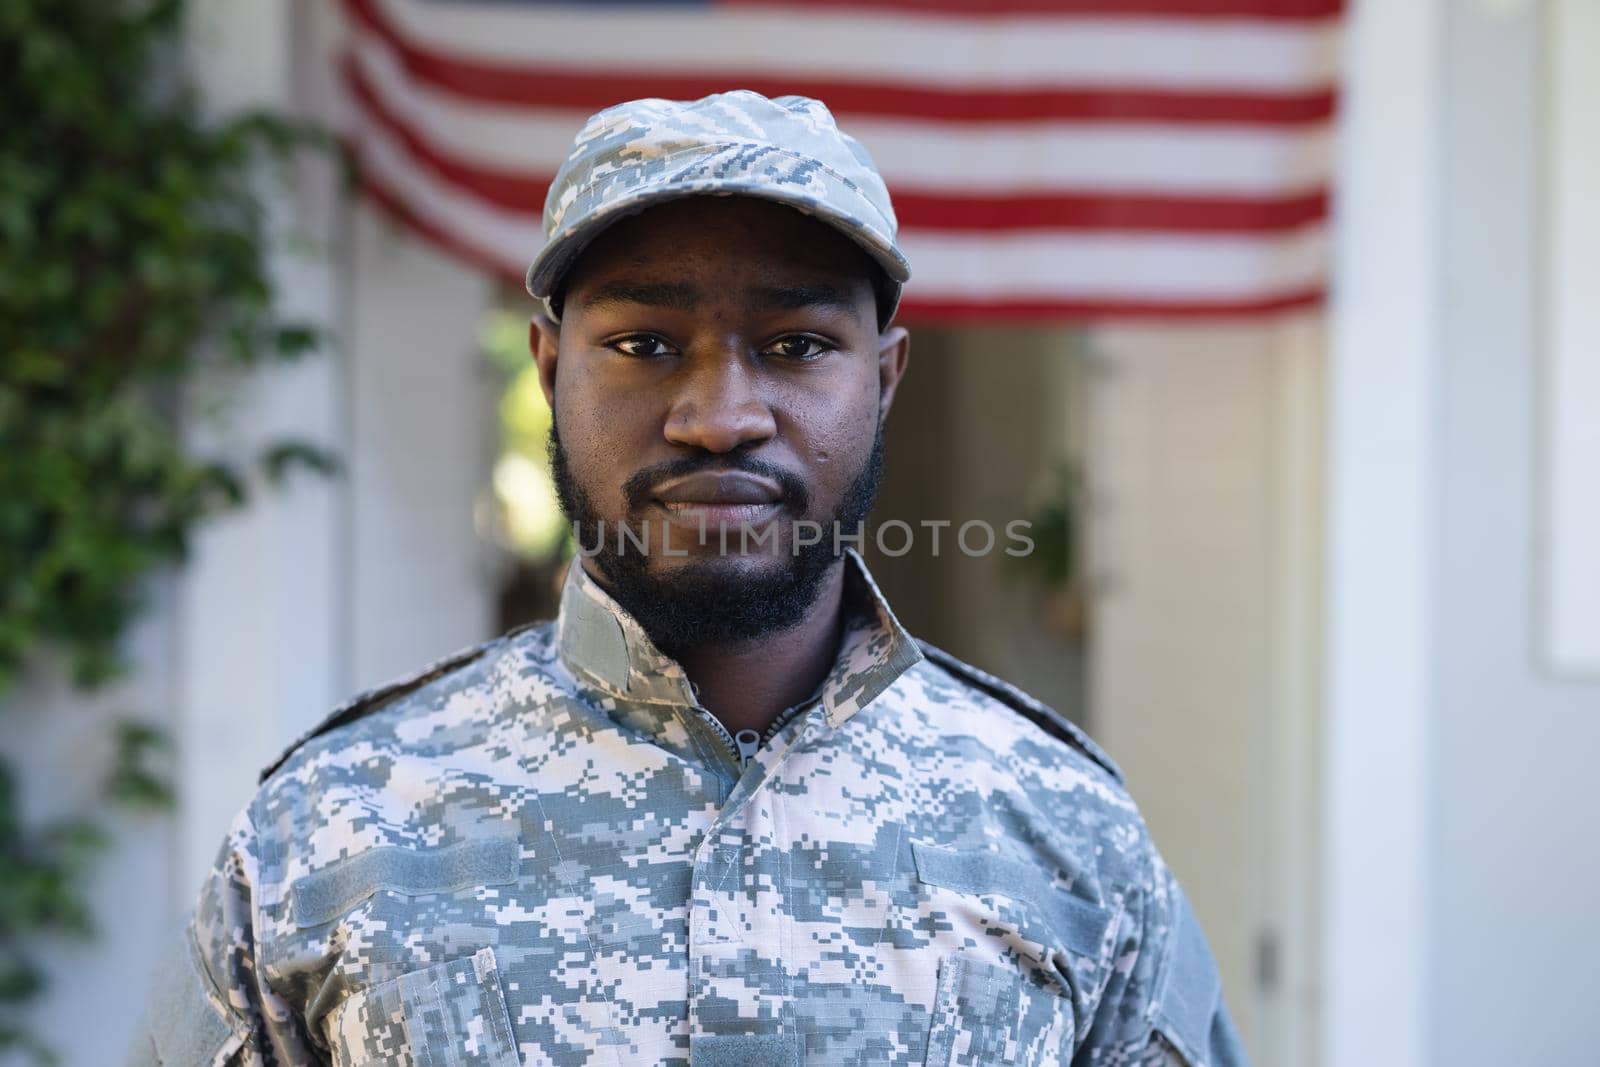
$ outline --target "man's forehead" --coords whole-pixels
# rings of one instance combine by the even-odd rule
[[[739,286],[711,288],[687,281],[622,276],[599,281],[583,290],[581,300],[591,310],[635,305],[687,312],[701,310],[719,300],[730,300],[746,310],[754,312],[814,308],[830,309],[859,316],[863,310],[857,287],[828,280],[803,280],[785,281],[751,280]]]

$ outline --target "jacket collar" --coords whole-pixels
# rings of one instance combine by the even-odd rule
[[[566,665],[581,681],[611,696],[632,702],[694,706],[697,700],[683,667],[656,647],[637,621],[597,584],[575,556],[567,573],[556,624],[559,654]],[[924,657],[916,641],[900,624],[856,549],[845,547],[844,605],[847,621],[834,664],[818,690],[828,725],[836,727],[886,690],[904,672]]]

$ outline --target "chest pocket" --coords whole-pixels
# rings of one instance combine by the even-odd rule
[[[471,957],[441,962],[367,988],[349,997],[327,1020],[327,1034],[335,1067],[517,1067],[519,1061],[492,949],[484,948]]]
[[[1038,1065],[1066,1063],[1071,1057],[1076,1035],[1072,1003],[1049,988],[1031,981],[1012,967],[992,962],[974,953],[957,952],[942,961],[925,1064],[929,1067],[1001,1064]]]
[[[1110,937],[1119,914],[1055,888],[1039,868],[982,850],[957,850],[917,843],[913,846],[918,882],[960,895],[973,915],[967,920],[991,932],[1013,929],[1018,937],[1009,943],[1028,959],[1034,974],[996,958],[997,952],[967,949],[951,953],[941,961],[926,1062],[931,1067],[985,1064],[1055,1064],[1070,1061],[1078,1038],[1076,1019],[1089,1017],[1109,972]],[[980,905],[977,898],[996,898],[994,905]]]

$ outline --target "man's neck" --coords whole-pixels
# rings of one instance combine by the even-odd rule
[[[822,580],[822,589],[797,626],[738,646],[708,646],[678,650],[677,659],[698,691],[700,704],[733,733],[749,728],[761,734],[781,711],[811,695],[834,664],[843,623],[843,594],[845,590],[845,566],[841,560]]]
[[[830,670],[837,655],[843,620],[842,604],[845,566],[842,562],[832,567],[823,581],[819,594],[797,627],[735,647],[708,646],[680,651],[676,658],[697,688],[700,705],[713,713],[731,733],[746,729],[763,732],[778,714],[811,694]]]
[[[823,577],[818,595],[795,627],[755,640],[734,645],[706,645],[670,651],[697,690],[699,704],[714,714],[732,734],[745,729],[763,732],[782,711],[806,698],[815,690],[834,664],[842,634],[845,562],[842,558]]]

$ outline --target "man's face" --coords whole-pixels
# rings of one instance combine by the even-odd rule
[[[834,557],[833,523],[852,534],[871,508],[881,467],[881,425],[904,367],[909,342],[903,329],[877,330],[871,259],[838,231],[787,206],[746,197],[693,197],[661,204],[607,228],[568,274],[559,328],[539,317],[531,339],[554,416],[552,450],[559,493],[587,551],[604,544],[594,559],[610,590],[664,649],[745,640],[792,626],[813,600]],[[618,552],[619,525],[650,539],[647,555],[630,542]],[[796,550],[795,537],[808,528],[822,533],[821,543]]]

